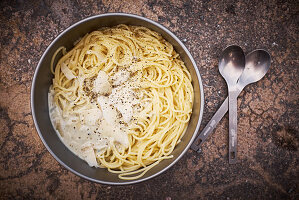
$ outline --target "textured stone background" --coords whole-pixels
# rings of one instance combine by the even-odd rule
[[[153,0],[145,1],[81,1],[77,0],[55,1],[50,0],[40,1],[1,1],[0,2],[0,153],[0,199],[30,198],[63,199],[99,198],[104,199],[299,199],[298,177],[299,115],[298,110],[299,86],[298,88],[299,75],[298,56],[299,8],[298,1],[286,1],[282,0],[270,1],[249,0],[243,1],[216,1],[159,1]],[[167,27],[183,40],[195,59],[203,79],[205,98],[205,110],[201,130],[227,96],[226,84],[218,72],[218,58],[223,48],[230,44],[239,44],[247,53],[259,47],[268,50],[272,57],[272,65],[267,75],[260,81],[247,87],[241,94],[238,102],[239,110],[239,164],[229,166],[227,153],[228,127],[228,115],[223,119],[212,136],[205,142],[201,156],[190,150],[177,164],[165,173],[151,180],[134,185],[116,187],[92,183],[76,176],[61,166],[46,150],[37,134],[31,117],[30,104],[30,94],[31,80],[38,61],[46,48],[59,33],[74,23],[89,16],[109,12],[122,12],[131,13],[147,17]]]

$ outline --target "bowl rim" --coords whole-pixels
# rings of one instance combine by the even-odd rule
[[[197,65],[190,52],[177,36],[165,27],[162,25],[150,19],[138,15],[118,12],[116,13],[108,13],[91,16],[83,19],[73,24],[60,33],[55,38],[48,46],[42,55],[38,63],[33,76],[31,87],[30,105],[34,124],[39,136],[47,150],[48,150],[54,159],[60,163],[64,167],[71,172],[84,179],[97,183],[109,185],[126,185],[138,183],[151,179],[161,174],[170,168],[183,157],[190,147],[196,137],[201,123],[204,110],[204,96],[202,80]],[[200,109],[199,116],[194,133],[190,140],[185,148],[174,161],[164,168],[156,173],[150,176],[144,178],[140,178],[135,180],[129,180],[125,182],[113,182],[100,180],[89,177],[82,174],[74,170],[57,157],[55,153],[51,149],[48,145],[43,136],[37,123],[34,105],[35,104],[34,97],[36,81],[37,75],[41,67],[41,64],[50,49],[54,43],[58,40],[66,33],[73,28],[77,26],[90,20],[98,18],[106,17],[108,16],[122,16],[134,18],[148,22],[161,29],[173,38],[183,49],[189,58],[196,73],[198,80],[200,92]]]

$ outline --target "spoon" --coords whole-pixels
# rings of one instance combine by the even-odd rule
[[[238,95],[237,86],[237,82],[243,71],[245,67],[245,56],[243,50],[238,46],[233,45],[226,48],[223,52],[222,57],[219,64],[219,71],[227,83],[229,100],[228,99],[229,107],[229,163],[232,164],[236,163],[237,159],[237,154],[236,156],[237,148],[237,99]]]
[[[260,49],[251,52],[247,55],[246,56],[245,60],[246,60],[245,68],[237,83],[238,94],[240,94],[243,89],[244,88],[248,85],[252,83],[256,82],[263,78],[269,69],[270,67],[271,62],[271,58],[268,52],[264,50]],[[201,152],[201,148],[200,147],[207,138],[212,132],[216,126],[223,117],[228,110],[228,98],[225,99],[225,100],[212,118],[203,130],[198,136],[195,141],[192,145],[191,148],[197,152]]]

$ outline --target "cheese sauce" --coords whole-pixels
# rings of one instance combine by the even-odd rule
[[[134,87],[129,84],[130,72],[121,68],[113,77],[109,77],[104,71],[100,71],[97,77],[93,82],[91,90],[97,93],[98,95],[95,102],[91,103],[90,108],[82,110],[78,113],[68,113],[63,115],[61,109],[54,103],[54,90],[50,87],[48,96],[49,110],[49,114],[53,125],[63,143],[75,154],[87,162],[90,166],[99,167],[96,157],[96,153],[100,153],[109,147],[109,143],[118,143],[127,148],[129,144],[127,133],[127,124],[131,122],[133,115],[137,115],[137,111],[136,107],[140,107],[140,103],[138,93],[134,92]],[[78,80],[83,79],[78,76]]]

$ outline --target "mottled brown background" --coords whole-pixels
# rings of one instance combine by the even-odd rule
[[[298,1],[286,1],[282,0],[270,1],[215,1],[159,1],[153,0],[145,1],[80,1],[76,0],[56,1],[5,1],[1,0],[0,5],[0,138],[0,199],[28,199],[84,199],[88,198],[111,199],[294,199],[299,198],[298,178],[299,115],[298,110],[299,86],[298,50],[299,8]],[[201,130],[227,96],[227,86],[217,70],[218,58],[223,48],[230,44],[239,44],[247,53],[257,48],[263,48],[269,51],[272,57],[272,66],[266,77],[256,84],[250,85],[241,94],[238,102],[239,110],[239,164],[229,166],[227,153],[228,127],[228,115],[222,120],[212,137],[207,140],[200,155],[190,150],[186,154],[176,165],[163,174],[151,180],[139,184],[126,186],[110,186],[92,183],[76,176],[64,168],[48,153],[35,130],[30,111],[30,94],[31,82],[37,63],[45,49],[56,36],[70,25],[86,17],[107,12],[123,12],[141,15],[160,23],[171,30],[184,42],[196,61],[203,79],[205,98],[205,107]]]

